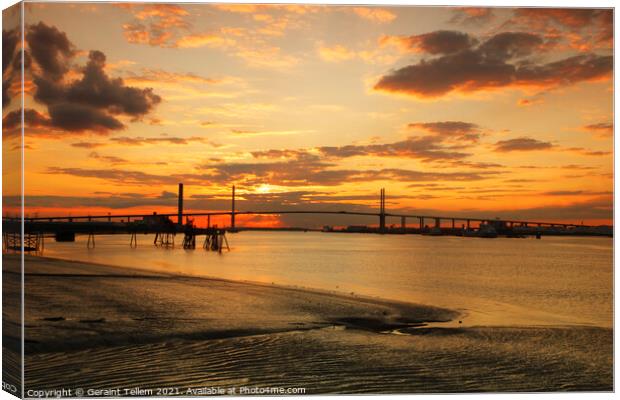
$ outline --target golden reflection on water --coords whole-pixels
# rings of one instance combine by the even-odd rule
[[[219,254],[202,250],[163,249],[152,246],[152,235],[138,236],[138,249],[129,248],[129,236],[97,236],[97,248],[86,250],[86,238],[78,238],[76,243],[46,243],[46,256],[56,257],[184,274],[312,288],[426,304],[460,310],[462,326],[487,325],[560,325],[582,324],[612,327],[613,255],[613,240],[608,238],[570,237],[545,237],[541,240],[529,239],[489,239],[408,235],[341,234],[312,232],[243,232],[229,235],[232,252]]]

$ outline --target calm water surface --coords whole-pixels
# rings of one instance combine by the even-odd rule
[[[463,311],[462,321],[465,326],[482,325],[566,325],[579,324],[611,327],[613,296],[613,241],[609,238],[581,238],[545,237],[541,240],[529,239],[488,239],[407,235],[335,234],[315,232],[243,232],[227,235],[232,251],[219,254],[202,250],[183,250],[180,246],[183,236],[177,235],[177,247],[173,249],[154,248],[152,235],[138,235],[138,249],[129,248],[129,235],[96,236],[96,249],[86,249],[86,237],[78,237],[76,243],[56,243],[48,240],[45,245],[45,256],[184,274],[271,283],[342,292],[440,306]]]

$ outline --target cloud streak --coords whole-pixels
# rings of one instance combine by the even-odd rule
[[[495,145],[494,151],[498,152],[531,151],[548,150],[554,148],[554,146],[551,142],[540,141],[536,139],[525,137],[520,137],[518,138],[510,139],[506,140],[498,141]]]
[[[613,136],[614,126],[612,122],[601,122],[599,123],[589,124],[582,127],[585,130],[594,134],[599,137],[604,138],[609,138]]]

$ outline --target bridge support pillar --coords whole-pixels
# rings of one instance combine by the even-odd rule
[[[232,195],[231,214],[231,228],[235,229],[235,185],[233,185],[232,188]]]
[[[467,219],[466,222],[467,229],[470,229],[470,226],[471,220]]]
[[[424,219],[423,217],[419,217],[419,227],[420,231],[422,231],[424,227]]]
[[[439,228],[440,226],[440,218],[435,218],[435,227]]]
[[[452,229],[455,229],[455,219],[452,219]]]
[[[179,183],[178,188],[178,216],[177,223],[180,227],[183,223],[183,183]]]
[[[385,230],[386,217],[385,216],[385,190],[383,187],[380,192],[380,213],[379,217],[380,219],[379,224],[379,228],[380,232],[384,232]]]
[[[404,231],[406,228],[406,217],[402,216],[404,217],[401,217],[401,227]]]

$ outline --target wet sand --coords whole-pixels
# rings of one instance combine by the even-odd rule
[[[186,396],[188,388],[217,387],[304,387],[307,394],[328,393],[393,393],[432,392],[612,390],[612,329],[580,326],[536,327],[478,327],[458,328],[458,312],[424,305],[414,305],[358,296],[249,283],[183,276],[43,258],[28,258],[26,266],[26,389],[93,388],[177,388]],[[8,262],[4,267],[4,279],[18,279],[19,264]]]

